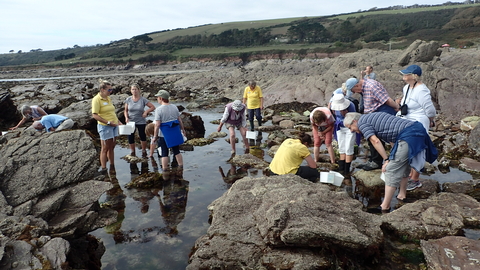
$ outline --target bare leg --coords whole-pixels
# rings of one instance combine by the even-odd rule
[[[389,186],[385,186],[385,194],[384,199],[381,205],[382,210],[386,210],[390,209],[390,204],[394,194],[397,188]]]
[[[403,177],[400,183],[400,188],[399,192],[397,196],[397,199],[401,199],[402,200],[406,198],[406,190],[408,182],[408,178],[407,177]]]
[[[183,157],[181,153],[176,155],[175,156],[175,157],[179,166],[183,167]]]
[[[107,150],[107,156],[108,160],[112,166],[115,162],[114,161],[114,149],[116,142],[115,138],[113,138],[105,141],[105,143]]]
[[[154,154],[156,144],[150,144],[150,152],[149,157],[153,157],[153,152]]]
[[[131,151],[132,155],[135,155],[135,144],[129,144],[129,147]]]
[[[335,155],[334,150],[332,144],[326,145],[327,147],[328,152],[330,159],[330,161],[333,165],[335,162]]]
[[[231,127],[229,127],[230,140],[231,148],[233,152],[236,152],[235,143],[236,145],[235,129],[232,125]]]
[[[319,157],[320,147],[313,147],[314,153],[314,160],[315,162],[319,162]]]
[[[107,150],[106,141],[102,140],[101,141],[101,146],[100,157],[100,161],[102,169],[106,169],[107,157]]]
[[[346,158],[345,159],[347,163],[351,163],[353,160],[353,155],[346,155]]]
[[[147,141],[141,141],[142,154],[144,152],[146,152],[147,145]]]
[[[243,127],[241,127],[240,130],[241,135],[243,139],[243,141],[245,145],[246,149],[249,149],[249,141],[246,137],[246,133],[247,129]]]
[[[412,168],[411,171],[410,175],[410,179],[415,180],[413,181],[418,181],[419,179],[420,173],[416,171],[416,170]]]
[[[168,157],[163,157],[161,158],[162,168],[163,170],[167,170],[169,167],[169,157],[167,156]]]

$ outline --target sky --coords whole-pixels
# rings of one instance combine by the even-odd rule
[[[26,53],[33,49],[54,50],[76,46],[84,46],[108,43],[142,34],[170,29],[185,28],[199,25],[241,21],[249,21],[298,17],[323,16],[354,12],[361,10],[368,10],[374,7],[380,8],[399,5],[408,6],[416,4],[425,5],[437,5],[447,2],[447,0],[368,0],[364,1],[346,0],[323,1],[319,0],[177,0],[171,1],[151,0],[0,0],[0,53],[17,52],[21,50]],[[463,2],[453,0],[450,2]]]

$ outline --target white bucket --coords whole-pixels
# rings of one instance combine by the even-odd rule
[[[246,138],[249,139],[256,139],[257,137],[257,132],[255,131],[247,131],[246,134]]]
[[[331,171],[329,172],[320,172],[320,182],[332,184],[336,186],[341,186],[342,183],[344,178],[342,174],[341,174],[337,172]]]
[[[133,130],[130,125],[120,125],[119,128],[119,134],[122,135],[129,135],[134,132],[133,131]]]
[[[4,133],[2,130],[2,136],[8,133],[8,131],[4,131]]]
[[[132,134],[135,129],[135,122],[129,122],[125,125],[131,126],[130,127],[132,131]]]

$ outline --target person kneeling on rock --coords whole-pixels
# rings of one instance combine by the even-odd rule
[[[247,130],[246,125],[245,105],[239,100],[235,100],[235,101],[226,105],[224,113],[220,121],[217,131],[220,132],[222,127],[224,124],[229,131],[230,137],[231,151],[232,155],[236,153],[236,150],[235,143],[236,145],[235,128],[239,130],[242,137],[247,151],[249,150],[249,142],[246,137]]]
[[[309,135],[302,132],[298,135],[299,139],[287,139],[281,144],[274,157],[270,165],[270,171],[277,175],[292,174],[297,175],[312,182],[317,182],[320,175],[319,171],[317,169],[316,163],[310,153],[308,146],[312,144],[312,140],[310,135]],[[304,159],[307,162],[308,166],[300,166]]]

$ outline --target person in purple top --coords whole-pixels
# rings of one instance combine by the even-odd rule
[[[438,156],[438,152],[431,140],[426,130],[420,122],[403,119],[384,112],[378,112],[369,114],[347,113],[344,120],[344,125],[352,131],[363,134],[364,138],[372,143],[383,160],[382,170],[385,174],[385,194],[383,202],[377,210],[382,213],[389,212],[391,201],[397,188],[399,188],[397,199],[401,201],[405,200],[409,174],[412,168],[418,171],[422,170],[426,161],[433,163]],[[388,156],[382,141],[389,143],[395,143]]]
[[[231,153],[234,154],[236,153],[236,149],[235,145],[236,141],[235,132],[236,127],[240,132],[244,142],[247,152],[249,149],[249,142],[245,135],[247,130],[246,125],[246,116],[245,112],[246,106],[239,100],[235,100],[235,101],[226,105],[224,113],[220,121],[217,131],[220,132],[224,124],[229,131],[231,148],[232,148]]]

